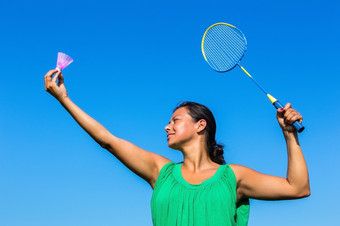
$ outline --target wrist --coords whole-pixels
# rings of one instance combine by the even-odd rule
[[[63,95],[61,96],[56,98],[61,104],[65,103],[68,99],[69,101],[69,97],[67,95]]]
[[[298,140],[298,136],[296,130],[292,131],[289,131],[283,130],[283,134],[285,139],[287,143],[289,142],[293,142],[297,144],[299,144]]]

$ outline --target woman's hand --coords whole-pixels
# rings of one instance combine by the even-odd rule
[[[51,70],[44,76],[45,84],[45,90],[55,97],[56,99],[60,101],[63,98],[67,97],[67,92],[64,83],[64,79],[62,74],[61,71],[54,69],[55,70]],[[52,78],[53,74],[55,76]],[[57,81],[58,79],[58,83]]]
[[[284,108],[277,109],[277,114],[276,116],[279,124],[283,131],[292,132],[293,132],[296,130],[294,126],[292,125],[295,121],[299,121],[301,124],[303,118],[300,113],[295,110],[292,108],[290,103],[287,103]]]

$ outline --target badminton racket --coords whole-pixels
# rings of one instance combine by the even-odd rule
[[[228,72],[236,67],[240,67],[257,86],[269,99],[276,109],[284,107],[278,100],[265,91],[245,69],[239,64],[245,54],[247,47],[247,43],[246,39],[244,35],[239,29],[232,25],[225,23],[216,23],[209,27],[204,33],[201,46],[203,55],[204,58],[211,68],[218,72]],[[299,133],[304,130],[304,126],[298,121],[294,121],[293,125]]]

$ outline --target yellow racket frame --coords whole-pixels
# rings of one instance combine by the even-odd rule
[[[231,27],[236,28],[236,27],[232,25],[227,23],[220,22],[215,24],[214,24],[209,27],[205,32],[203,36],[201,44],[201,48],[203,55],[204,58],[207,62],[207,59],[205,55],[205,51],[204,50],[203,45],[207,32],[213,27],[219,25],[226,25]]]

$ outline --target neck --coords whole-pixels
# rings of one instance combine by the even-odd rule
[[[214,166],[219,165],[210,159],[206,145],[204,141],[199,141],[201,142],[194,142],[193,144],[185,146],[181,151],[182,151],[184,158],[182,166],[193,172],[209,169]]]

